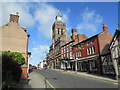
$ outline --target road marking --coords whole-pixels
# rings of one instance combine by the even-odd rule
[[[46,80],[46,81],[50,86],[51,87],[55,90],[57,89],[49,82],[49,81],[44,78],[46,77],[44,77],[39,73],[40,76],[45,80]]]

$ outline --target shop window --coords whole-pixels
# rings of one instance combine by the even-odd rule
[[[96,62],[95,61],[91,61],[90,63],[91,65],[91,69],[95,69],[96,67]]]

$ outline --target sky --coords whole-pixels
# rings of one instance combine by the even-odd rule
[[[118,28],[118,3],[116,2],[3,2],[5,3],[0,3],[1,6],[2,4],[2,8],[0,8],[0,11],[2,11],[2,14],[0,14],[0,20],[2,20],[2,22],[0,22],[0,26],[5,24],[9,22],[9,16],[10,14],[14,14],[17,12],[19,12],[19,25],[27,28],[27,33],[30,34],[29,43],[29,52],[31,52],[32,56],[31,54],[30,62],[32,65],[36,65],[41,61],[45,59],[46,54],[49,50],[49,46],[51,45],[52,41],[51,34],[52,36],[52,29],[51,29],[58,11],[59,9],[62,15],[62,21],[66,23],[66,28],[71,36],[71,29],[76,27],[78,35],[79,34],[84,34],[88,37],[90,37],[101,32],[102,32],[102,28],[103,24],[106,24],[108,28],[110,33],[113,35],[115,31],[116,28]]]

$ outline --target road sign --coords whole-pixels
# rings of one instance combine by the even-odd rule
[[[78,58],[76,58],[76,61],[78,61]]]

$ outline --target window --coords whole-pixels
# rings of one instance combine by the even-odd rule
[[[91,43],[94,43],[94,41],[93,39]]]
[[[72,57],[72,51],[70,51],[70,57]]]
[[[69,48],[67,44],[67,48],[66,46],[67,50],[67,52],[69,52]]]
[[[64,47],[64,56],[65,58],[66,50],[65,45]]]
[[[62,55],[64,51],[63,50],[62,48]]]
[[[58,29],[58,35],[59,33],[59,27]]]
[[[63,35],[63,29],[61,29],[61,35]]]
[[[76,51],[76,57],[81,57],[82,54],[80,50],[78,51]]]
[[[91,42],[86,43],[89,45],[90,43]]]
[[[95,53],[95,49],[93,45],[91,48],[90,46],[87,50],[88,55],[93,54]]]
[[[91,69],[96,69],[96,61],[91,60],[90,65]]]
[[[66,52],[67,56],[68,58],[69,56],[68,52],[67,54]]]
[[[72,46],[70,46],[70,52],[72,52]]]

